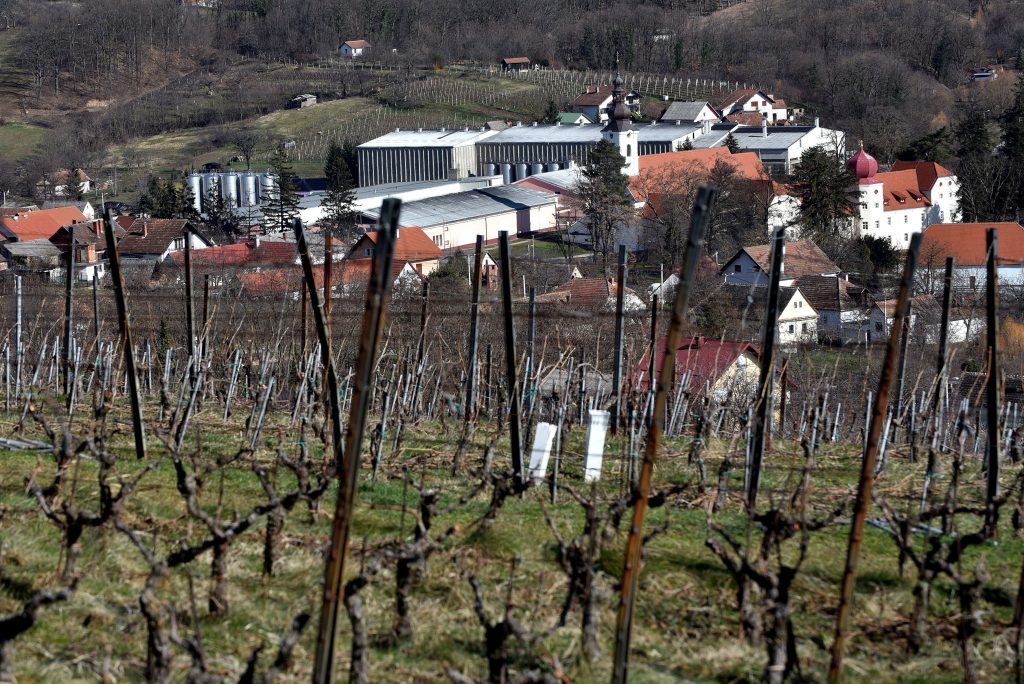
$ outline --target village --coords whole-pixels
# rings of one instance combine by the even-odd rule
[[[896,254],[908,247],[912,235],[921,234],[928,275],[914,302],[913,332],[932,342],[938,339],[938,284],[946,257],[954,258],[955,309],[949,324],[952,343],[974,340],[983,326],[972,306],[984,290],[984,232],[991,227],[999,233],[1000,286],[1014,290],[1024,284],[1024,228],[1013,222],[962,223],[956,175],[932,161],[899,161],[885,171],[862,145],[850,152],[844,133],[800,122],[803,113],[763,90],[737,90],[721,102],[671,102],[657,122],[633,123],[641,98],[623,90],[620,80],[585,90],[554,123],[494,123],[479,130],[397,130],[356,147],[359,186],[353,188],[349,211],[364,237],[327,241],[324,180],[304,182],[295,210],[313,241],[320,281],[326,260],[332,261],[330,297],[343,296],[369,279],[375,225],[385,198],[403,199],[394,270],[394,292],[416,292],[432,274],[452,263],[469,279],[468,255],[478,238],[492,247],[502,230],[546,264],[540,281],[522,275],[522,297],[532,286],[540,303],[575,311],[610,312],[616,307],[615,267],[596,250],[584,195],[589,152],[604,140],[622,157],[622,186],[627,196],[605,243],[624,246],[638,274],[625,285],[627,312],[636,312],[671,298],[678,277],[673,265],[680,255],[660,249],[673,201],[692,197],[697,185],[726,174],[747,203],[756,205],[762,239],[729,252],[714,251],[702,261],[702,277],[714,283],[708,295],[744,321],[741,327],[699,330],[703,335],[757,341],[768,284],[769,236],[783,228],[787,239],[777,331],[781,345],[860,345],[884,342],[891,332],[894,292],[885,277],[845,272],[811,239],[801,235],[801,199],[787,181],[808,151],[822,152],[848,175],[851,212],[837,220],[847,237],[876,239]],[[114,202],[119,254],[128,271],[147,288],[178,281],[187,244],[197,266],[216,275],[216,286],[244,292],[251,297],[298,295],[301,276],[294,234],[265,226],[261,218],[279,194],[274,173],[205,171],[195,172],[179,184],[188,197],[189,218],[158,218]],[[108,261],[99,206],[59,198],[89,195],[91,181],[82,170],[73,171],[81,187],[73,189],[70,171],[52,181],[54,199],[42,205],[0,208],[0,257],[4,275],[54,283],[64,279],[73,243],[75,281],[104,283]],[[218,231],[207,218],[213,200],[245,220],[242,237]],[[506,70],[527,66],[518,57],[504,61]],[[498,281],[492,272],[485,280],[494,289]],[[487,272],[497,269],[488,253]]]

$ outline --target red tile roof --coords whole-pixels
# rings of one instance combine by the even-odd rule
[[[913,170],[917,176],[919,188],[924,191],[930,191],[939,178],[954,177],[954,173],[936,162],[918,161],[897,161],[892,167],[892,171],[900,171]]]
[[[762,163],[755,152],[730,153],[726,147],[687,150],[640,156],[639,161],[639,175],[629,179],[629,187],[637,199],[648,203],[644,210],[647,215],[660,209],[660,204],[666,196],[682,194],[681,183],[698,182],[710,174],[717,164],[727,164],[733,168],[738,178],[756,183],[772,183]]]
[[[502,59],[502,62],[506,64],[529,64],[531,60],[527,57],[507,57]]]
[[[841,269],[826,256],[816,244],[809,240],[798,240],[785,243],[782,279],[799,278],[806,276],[839,273]],[[740,254],[745,252],[765,273],[770,272],[770,264],[771,244],[744,247],[722,267],[722,272],[726,272],[729,266]]]
[[[882,172],[875,175],[875,181],[883,183],[883,211],[891,211],[932,206],[921,187],[917,172],[911,168],[897,171]]]
[[[371,47],[370,43],[365,40],[349,40],[344,43],[353,49],[360,49],[367,48]]]
[[[444,253],[423,230],[417,227],[401,227],[395,244],[393,260],[398,261],[418,261],[442,258]],[[378,240],[378,231],[367,231],[349,251],[349,258],[362,258],[365,254],[367,243],[376,245]]]
[[[588,91],[577,96],[573,102],[573,106],[599,106],[603,104],[612,97],[612,86],[606,84],[593,87],[588,87]]]
[[[706,385],[714,386],[742,354],[750,353],[757,359],[760,354],[756,346],[748,342],[696,337],[694,338],[682,338],[676,352],[675,382],[681,382],[683,377],[687,378],[686,386],[689,391],[702,392]],[[650,362],[649,352],[635,365],[633,373],[633,383],[637,390],[642,392],[647,390],[649,385],[648,371]],[[657,343],[655,353],[655,374],[660,373],[664,358],[667,341],[667,336],[662,336]]]
[[[37,210],[21,213],[11,216],[0,217],[0,232],[4,233],[8,238],[23,241],[38,239],[47,239],[63,226],[88,221],[81,211],[75,206],[67,206],[58,208]]]
[[[190,224],[187,219],[169,219],[137,218],[127,230],[127,233],[119,243],[118,248],[120,254],[135,254],[158,255],[163,254],[171,244],[173,240],[182,236]]]
[[[731,114],[726,117],[727,121],[747,126],[761,126],[764,122],[764,116],[759,112],[738,111]]]
[[[542,303],[563,303],[586,309],[601,309],[613,304],[617,292],[615,279],[581,277],[572,279],[549,292],[537,296],[536,301]],[[626,286],[624,293],[635,296],[635,292]]]
[[[988,228],[995,228],[997,233],[997,259],[1000,264],[1024,264],[1024,227],[1014,222],[996,222],[992,223],[934,224],[925,229],[922,236],[921,255],[938,254],[944,256],[954,256],[957,266],[983,266],[986,262],[986,232]]]
[[[294,242],[270,241],[253,239],[234,244],[213,247],[194,251],[192,255],[193,264],[197,266],[217,266],[222,267],[256,265],[284,265],[293,264],[297,257],[297,248]],[[169,256],[173,264],[180,266],[184,265],[184,252],[175,252]]]
[[[246,293],[257,296],[264,295],[284,294],[299,291],[304,277],[302,268],[297,266],[239,273],[235,277]],[[331,274],[332,287],[365,283],[369,282],[373,261],[370,257],[363,259],[349,259],[333,262]],[[322,289],[324,280],[323,271],[323,264],[316,264],[312,267],[315,286]],[[396,280],[406,265],[406,261],[396,260],[391,264],[392,283]]]

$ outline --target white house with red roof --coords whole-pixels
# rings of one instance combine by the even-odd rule
[[[878,162],[862,148],[847,163],[847,167],[857,178],[858,205],[855,230],[858,234],[888,239],[897,249],[907,249],[912,234],[919,233],[931,223],[959,223],[960,211],[957,196],[960,184],[953,173],[936,162],[906,161],[897,162],[889,172],[879,172]]]
[[[370,43],[365,40],[360,40],[355,39],[346,41],[340,46],[339,51],[340,56],[344,58],[352,59],[363,56],[368,52],[371,47]]]
[[[1015,222],[993,222],[987,223],[934,224],[928,226],[923,233],[920,255],[918,262],[924,278],[940,284],[944,276],[945,257],[952,256],[955,260],[953,288],[962,292],[984,293],[987,276],[987,229],[992,228],[997,232],[996,255],[997,273],[1000,286],[1024,286],[1024,227]]]
[[[759,124],[760,120],[766,118],[769,123],[789,121],[791,111],[783,100],[761,90],[755,89],[737,89],[727,96],[718,108],[724,120],[741,113],[754,114],[758,117],[754,124]]]

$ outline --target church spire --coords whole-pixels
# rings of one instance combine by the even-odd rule
[[[625,93],[623,89],[624,80],[619,69],[619,65],[618,52],[616,52],[615,62],[616,68],[616,75],[613,81],[612,100],[612,111],[608,122],[602,131],[609,132],[623,132],[632,129],[631,116],[629,109],[625,102]]]

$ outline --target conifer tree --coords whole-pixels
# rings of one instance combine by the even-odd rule
[[[355,205],[354,182],[342,147],[332,142],[325,165],[325,174],[327,182],[327,190],[322,203],[324,211],[323,221],[334,236],[348,242],[357,238],[356,222],[357,216]]]
[[[821,147],[812,147],[803,153],[795,169],[792,186],[796,195],[801,201],[798,221],[801,228],[801,236],[814,241],[827,253],[836,249],[843,241],[856,205],[851,191],[856,185],[856,178],[833,154]]]
[[[622,171],[626,160],[611,142],[603,139],[590,150],[587,164],[583,167],[579,187],[580,208],[587,217],[594,251],[601,254],[606,265],[610,253],[614,250],[618,231],[623,221],[628,220],[631,199],[627,186],[627,180]]]
[[[559,118],[559,111],[553,99],[549,99],[546,108],[542,121],[544,123],[549,124],[553,124],[557,122]]]
[[[264,231],[269,232],[281,232],[290,230],[292,221],[299,216],[298,206],[299,202],[296,177],[283,148],[279,146],[269,160],[270,171],[274,185],[272,195],[264,210]]]
[[[724,146],[728,149],[731,154],[737,153],[740,149],[739,144],[731,131],[727,136],[724,141]]]

